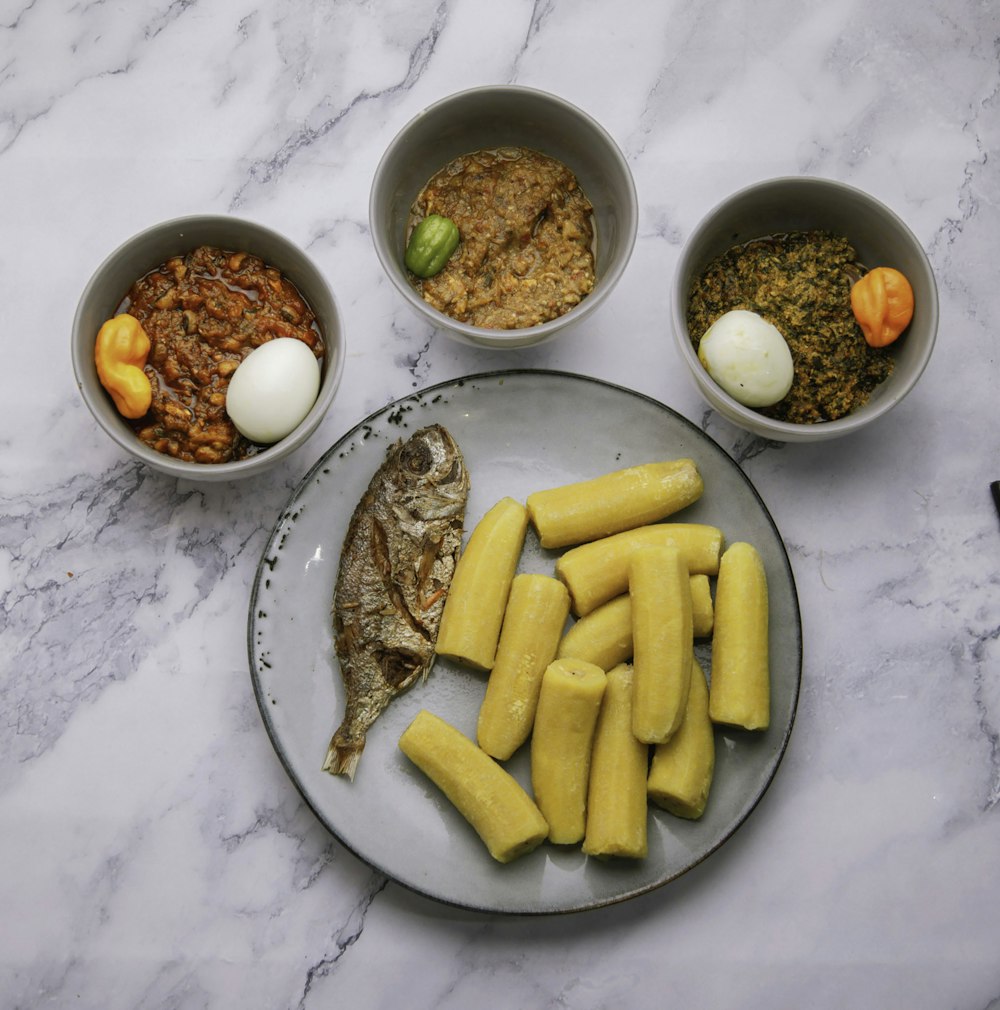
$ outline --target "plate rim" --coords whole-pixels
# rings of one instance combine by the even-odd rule
[[[785,541],[760,493],[739,464],[711,435],[673,408],[650,395],[601,378],[561,369],[519,368],[493,369],[443,380],[412,391],[367,414],[322,452],[302,477],[278,513],[266,541],[251,584],[246,631],[248,659],[255,700],[271,746],[303,802],[333,839],[362,863],[419,897],[453,908],[492,915],[534,917],[582,913],[619,904],[657,890],[685,875],[703,862],[736,834],[763,800],[784,760],[796,719],[801,690],[804,649],[801,610],[796,582]],[[269,570],[267,559],[275,543],[279,542],[286,523],[295,516],[297,503],[323,466],[347,443],[380,418],[402,408],[407,403],[448,388],[505,377],[534,375],[590,383],[639,399],[672,416],[725,456],[757,503],[780,548],[780,557],[790,590],[796,630],[795,673],[789,718],[775,752],[773,765],[750,804],[713,845],[688,864],[662,878],[616,894],[567,907],[534,909],[494,907],[478,902],[464,902],[425,890],[395,875],[347,842],[312,800],[291,764],[269,712],[254,649],[254,635],[259,593]]]

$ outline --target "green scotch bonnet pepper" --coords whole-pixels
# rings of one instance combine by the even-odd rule
[[[432,277],[442,269],[458,245],[460,236],[457,226],[451,219],[439,215],[433,214],[426,217],[414,228],[405,253],[405,265],[413,273],[422,278]]]

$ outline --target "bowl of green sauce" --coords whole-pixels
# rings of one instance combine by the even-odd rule
[[[676,346],[702,396],[727,420],[759,436],[782,442],[818,441],[850,434],[887,413],[913,389],[928,364],[936,338],[939,313],[936,283],[926,253],[909,227],[885,204],[857,188],[833,180],[804,176],[777,178],[752,184],[726,198],[701,219],[684,245],[672,283],[671,320]],[[729,341],[735,348],[726,374],[706,351],[709,332],[747,313],[759,318],[761,327],[776,328],[786,342],[792,361],[791,384],[779,400],[764,405],[741,389],[740,368],[747,368],[747,386],[751,387],[759,361],[751,338],[738,334]],[[900,335],[886,346],[870,346],[852,307],[852,288],[878,266],[903,274],[912,293],[912,316]]]

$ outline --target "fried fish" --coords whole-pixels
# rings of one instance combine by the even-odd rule
[[[335,647],[346,691],[346,708],[342,723],[334,734],[322,769],[333,774],[343,774],[353,779],[365,742],[367,731],[391,700],[429,672],[444,603],[461,547],[469,480],[461,450],[444,426],[432,425],[391,446],[352,515],[342,550],[332,608]]]

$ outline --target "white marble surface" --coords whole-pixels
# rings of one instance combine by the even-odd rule
[[[1000,1007],[1000,525],[987,488],[1000,474],[996,395],[1000,13],[989,0],[884,3],[542,2],[243,3],[148,0],[127,4],[5,0],[0,7],[0,155],[4,458],[0,479],[2,705],[0,747],[0,1003],[5,1007],[514,1007],[979,1008]],[[783,532],[798,584],[806,639],[802,692],[792,742],[770,792],[731,843],[677,882],[635,901],[569,917],[510,919],[457,911],[409,893],[346,853],[303,805],[272,751],[253,698],[245,642],[248,593],[266,538],[285,500],[316,456],[367,413],[416,388],[473,371],[520,366],[563,369],[606,378],[665,401],[716,438],[752,478]],[[236,486],[181,485],[133,464],[101,434],[75,392],[67,338],[78,295],[97,263],[126,236],[163,218],[200,211],[231,212],[274,226],[307,248],[335,284],[350,347],[341,394],[316,436],[278,471]],[[918,390],[873,430],[838,443],[782,447],[751,440],[706,409],[679,366],[666,331],[664,291],[682,242],[705,210],[730,191],[756,179],[799,172],[825,175],[864,187],[896,209],[924,243],[937,275],[942,305],[939,345]],[[634,173],[642,207],[636,252],[620,287],[591,321],[549,346],[502,355],[461,346],[417,321],[380,274],[367,229],[367,196],[376,161],[398,128],[427,103],[463,86],[509,82],[551,89],[595,115],[618,140]]]

